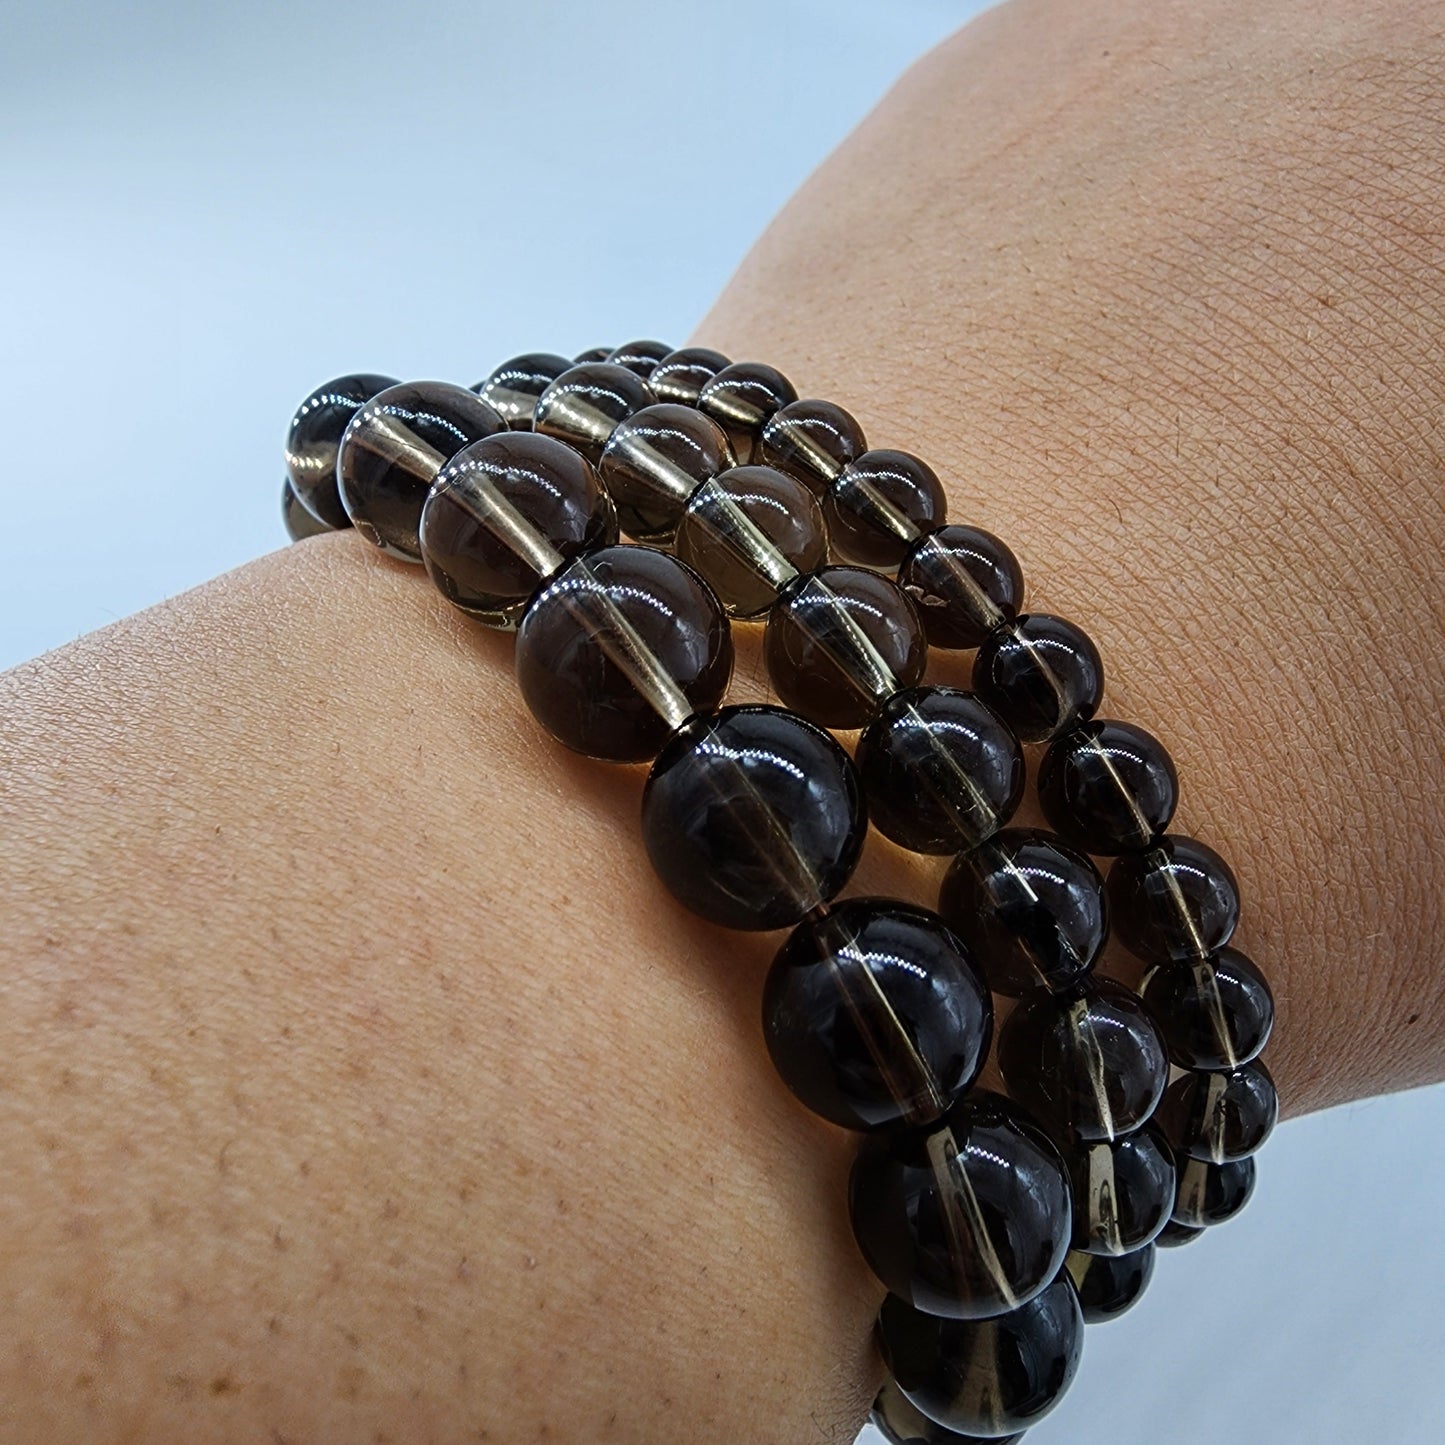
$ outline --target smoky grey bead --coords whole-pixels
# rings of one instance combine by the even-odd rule
[[[422,561],[418,533],[422,508],[432,483],[450,458],[471,443],[505,429],[503,420],[492,407],[468,389],[443,382],[409,382],[382,390],[356,411],[348,425],[338,448],[337,471],[341,499],[359,534],[391,555],[413,563]]]
[[[733,457],[726,436],[714,422],[691,406],[661,402],[643,408],[618,423],[602,451],[598,472],[617,508],[620,531],[639,541],[663,545],[671,540],[689,500],[698,486],[733,467]]]
[[[588,364],[607,361],[615,348],[607,346],[600,346],[587,349],[573,357],[573,365]]]
[[[794,478],[767,466],[737,466],[700,485],[688,500],[674,538],[675,552],[706,577],[732,617],[757,617],[772,607],[781,589],[797,576],[819,570],[827,560],[828,538],[821,508],[812,491]]]
[[[1155,1246],[1150,1243],[1128,1254],[1112,1256],[1071,1252],[1066,1261],[1067,1276],[1074,1286],[1085,1322],[1096,1325],[1121,1316],[1141,1298],[1153,1275],[1156,1258]]]
[[[846,560],[872,566],[897,568],[921,535],[941,527],[946,517],[946,499],[941,482],[931,467],[909,452],[873,448],[845,465],[825,492],[824,507],[833,548]]]
[[[289,477],[283,482],[281,502],[282,522],[292,543],[339,529],[319,519],[302,505],[296,494]]]
[[[781,407],[796,400],[797,393],[788,378],[774,368],[762,362],[732,362],[703,386],[698,397],[698,407],[722,426],[728,435],[740,465],[762,460],[760,434],[767,420]]]
[[[1106,881],[1115,935],[1135,955],[1149,962],[1207,957],[1228,942],[1237,924],[1240,906],[1237,880],[1225,860],[1206,844],[1181,834],[1164,834],[1147,850],[1122,855],[1113,862]]]
[[[1274,1000],[1267,981],[1254,963],[1239,950],[1224,946],[1206,958],[1165,962],[1148,971],[1140,991],[1164,1038],[1172,1062],[1187,1069],[1232,1070],[1258,1056],[1270,1038],[1274,1017]]]
[[[512,430],[531,430],[536,402],[551,383],[575,364],[561,355],[550,353],[528,353],[511,358],[493,370],[488,377],[471,388],[495,409]]]
[[[1079,1252],[1115,1256],[1134,1252],[1153,1240],[1169,1220],[1174,1203],[1175,1185],[1174,1155],[1164,1134],[1151,1123],[1112,1140],[1063,1143],[1061,1151],[1070,1180],[1073,1214],[1071,1249]]]
[[[762,457],[765,462],[798,477],[821,493],[840,476],[846,466],[863,455],[867,445],[861,426],[845,409],[833,403],[817,399],[805,399],[791,402],[777,410],[764,424],[760,436]]]
[[[1206,1232],[1204,1227],[1179,1224],[1172,1217],[1153,1242],[1156,1248],[1179,1248],[1194,1242]]]
[[[622,366],[644,379],[648,379],[662,359],[671,353],[674,348],[656,340],[642,339],[629,342],[612,350],[606,359],[609,363]]]
[[[1004,1436],[983,1437],[961,1434],[931,1420],[910,1402],[893,1379],[889,1377],[881,1388],[870,1411],[869,1422],[883,1437],[887,1445],[1015,1445],[1024,1438],[1024,1432],[1012,1432]]]
[[[669,353],[659,362],[648,378],[649,385],[659,401],[697,406],[703,386],[731,363],[722,353],[704,347],[684,347]]]
[[[1167,1088],[1156,1113],[1159,1125],[1174,1148],[1184,1154],[1216,1164],[1236,1161],[1257,1152],[1271,1133],[1278,1119],[1279,1102],[1272,1076],[1261,1062],[1255,1061],[1228,1072],[1202,1071],[1186,1073]]]
[[[1252,1197],[1257,1177],[1255,1156],[1220,1164],[1181,1154],[1176,1156],[1177,1182],[1173,1223],[1192,1228],[1206,1228],[1225,1222],[1240,1212]]]
[[[634,413],[653,403],[654,398],[645,381],[630,369],[605,361],[574,365],[550,384],[536,402],[533,429],[572,445],[596,466],[615,427]]]
[[[966,649],[979,646],[995,628],[1016,618],[1024,598],[1024,579],[1019,562],[1009,547],[993,534],[977,528],[952,524],[935,529],[915,542],[899,568],[898,581],[919,608],[931,645],[947,649]]]
[[[398,379],[375,374],[356,374],[335,378],[313,391],[299,406],[289,424],[285,455],[288,478],[301,505],[330,529],[343,529],[352,525],[338,491],[337,456],[341,439],[354,414],[376,394],[398,384]]]
[[[1077,625],[1051,614],[1025,614],[1000,625],[979,644],[972,675],[973,689],[1006,720],[1023,742],[1048,742],[1093,716],[1103,696],[1104,676],[1102,661],[1095,645]]]

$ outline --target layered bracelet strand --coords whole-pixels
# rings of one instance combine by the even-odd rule
[[[784,1083],[817,1116],[862,1135],[847,1202],[858,1249],[887,1290],[874,1333],[889,1374],[871,1418],[889,1442],[1015,1441],[1059,1401],[1077,1371],[1085,1326],[1127,1311],[1151,1280],[1157,1247],[1184,1245],[1244,1207],[1279,1104],[1261,1054],[1273,1025],[1273,997],[1258,967],[1229,944],[1240,912],[1236,878],[1212,847],[1168,830],[1179,794],[1175,767],[1162,744],[1139,726],[1098,718],[1105,678],[1098,649],[1072,621],[1023,609],[1023,575],[1012,550],[988,531],[947,522],[944,489],[931,467],[908,452],[869,448],[857,420],[832,402],[803,399],[774,367],[642,341],[573,358],[541,353],[515,357],[472,388],[362,374],[332,380],[305,399],[289,426],[283,512],[292,538],[349,527],[392,556],[421,565],[454,606],[489,627],[515,631],[517,681],[533,715],[564,746],[600,759],[650,764],[640,812],[646,850],[664,886],[693,913],[730,929],[788,931],[762,987],[763,1037]],[[842,898],[870,823],[902,849],[949,859],[935,908],[877,896]],[[733,667],[732,623],[761,622],[768,679],[780,702],[722,706]],[[929,648],[974,651],[971,690],[923,682]],[[1146,966],[1137,990],[1095,972],[1110,935]],[[1010,826],[1026,789],[1025,745],[1042,745],[1033,783],[1048,829]],[[1005,1093],[976,1085],[991,1049]],[[995,1039],[995,995],[1012,1003]],[[831,732],[861,730],[850,754]]]

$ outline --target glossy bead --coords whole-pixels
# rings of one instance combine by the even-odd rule
[[[931,1315],[981,1320],[1017,1308],[1046,1289],[1061,1267],[1071,1234],[1069,1189],[1061,1159],[1040,1129],[1021,1110],[997,1094],[977,1090],[956,1103],[933,1127],[867,1136],[856,1157],[850,1178],[849,1208],[854,1234],[866,1261],[891,1292]]]
[[[850,758],[828,733],[783,709],[763,705],[725,708],[714,717],[698,718],[677,732],[657,758],[642,795],[642,826],[645,845],[660,879],[680,901],[707,920],[737,929],[766,930],[793,926],[841,890],[856,865],[867,827],[861,786]]]
[[[1018,806],[1026,782],[1020,743],[996,715],[972,694],[949,687],[926,686],[906,689],[887,699],[861,736],[855,756],[867,792],[870,820],[888,837],[905,848],[926,854],[947,854],[975,846],[1006,823]]]
[[[336,378],[313,391],[300,405],[290,421],[286,445],[287,476],[302,506],[330,529],[343,529],[352,525],[340,498],[337,481],[337,452],[343,434],[356,411],[379,392],[398,384],[395,378],[372,374],[357,374]]]
[[[1122,1315],[1139,1300],[1152,1278],[1156,1257],[1154,1245],[1150,1243],[1130,1253],[1114,1256],[1071,1252],[1066,1262],[1066,1270],[1078,1297],[1085,1323],[1103,1323]]]
[[[766,612],[776,600],[780,589],[799,574],[813,572],[827,563],[828,537],[820,505],[807,485],[770,467],[740,465],[698,486],[688,501],[674,539],[675,553],[695,567],[711,584],[731,616],[754,617]]]
[[[1122,855],[1111,866],[1106,883],[1116,936],[1130,951],[1149,962],[1206,957],[1227,943],[1237,924],[1239,912],[1238,884],[1231,870],[1218,853],[1201,842],[1184,835],[1164,835],[1146,851]]]
[[[604,346],[598,346],[586,350],[577,354],[573,359],[573,365],[591,364],[598,362],[606,362],[615,348]]]
[[[632,371],[609,362],[592,362],[573,366],[549,385],[536,402],[533,430],[568,443],[596,465],[612,432],[619,423],[654,401],[646,382]]]
[[[1150,1124],[1110,1141],[1066,1144],[1061,1153],[1070,1179],[1073,1214],[1072,1250],[1101,1255],[1124,1255],[1148,1245],[1169,1220],[1174,1203],[1175,1169],[1173,1154],[1164,1136]]]
[[[1139,1128],[1152,1115],[1167,1082],[1168,1065],[1160,1035],[1135,994],[1108,979],[1097,978],[1059,995],[1041,992],[1020,1003],[999,1032],[998,1063],[1010,1093],[1051,1128],[1085,1141],[1110,1140]]]
[[[531,430],[536,403],[548,386],[574,364],[565,357],[551,353],[527,353],[510,359],[493,370],[487,378],[471,387],[500,415],[511,429]]]
[[[915,608],[890,578],[864,569],[836,565],[799,577],[783,588],[768,615],[763,651],[772,685],[786,705],[829,728],[862,728],[885,698],[920,681],[926,661],[926,644]]]
[[[441,382],[415,382],[392,386],[374,396],[355,412],[338,446],[337,472],[341,499],[359,534],[391,555],[412,562],[421,561],[418,531],[422,507],[431,485],[447,461],[468,444],[505,429],[496,411],[469,389]]]
[[[1274,1019],[1274,1000],[1265,977],[1245,954],[1225,946],[1205,959],[1183,960],[1156,965],[1144,978],[1141,993],[1164,1038],[1171,1061],[1184,1068],[1232,1070],[1258,1056],[1269,1039]]]
[[[1182,1155],[1177,1158],[1178,1178],[1173,1220],[1179,1224],[1196,1228],[1208,1227],[1225,1222],[1243,1209],[1252,1195],[1256,1180],[1256,1162],[1253,1156],[1221,1164]]]
[[[618,534],[614,507],[589,463],[576,451],[555,439],[524,432],[501,432],[473,443],[454,456],[439,474],[423,506],[418,537],[424,563],[438,589],[457,606],[490,626],[514,628],[537,587],[579,554],[615,543]]]
[[[1015,1445],[1024,1438],[1024,1432],[1012,1432],[1005,1436],[982,1437],[955,1432],[929,1419],[910,1402],[893,1379],[888,1378],[875,1398],[868,1421],[888,1445]]]
[[[797,394],[790,381],[774,368],[758,362],[733,362],[704,385],[698,396],[698,407],[725,429],[740,465],[760,459],[753,454],[760,450],[760,433],[767,420],[781,407],[796,400]]]
[[[1107,937],[1108,921],[1103,881],[1090,860],[1045,831],[1007,827],[956,858],[943,879],[938,910],[971,948],[994,991],[1018,997],[1042,985],[1052,989],[1066,988],[1082,979],[1092,968]]]
[[[805,399],[790,402],[773,413],[763,425],[760,436],[762,458],[769,464],[798,477],[821,493],[838,477],[847,465],[861,457],[868,447],[861,428],[848,411],[831,402],[815,399]]]
[[[973,669],[973,689],[1004,718],[1024,742],[1047,742],[1091,717],[1101,701],[1104,682],[1102,662],[1092,641],[1072,623],[1052,615],[1036,614],[1023,615],[997,628],[979,645]]]
[[[991,1319],[970,1321],[940,1318],[923,1313],[896,1296],[886,1298],[879,1314],[876,1332],[880,1351],[901,1391],[925,1416],[953,1430],[990,1439],[1029,1427],[1043,1418],[1065,1393],[1077,1372],[1083,1344],[1083,1318],[1075,1291],[1068,1278],[1059,1278],[1037,1297],[1016,1310]]]
[[[674,349],[662,342],[644,339],[630,342],[613,349],[606,358],[609,363],[622,366],[644,379],[648,379],[661,360]]]
[[[1203,1226],[1191,1226],[1179,1224],[1171,1218],[1153,1242],[1155,1248],[1178,1248],[1192,1243],[1205,1233]]]
[[[939,477],[926,463],[908,452],[880,449],[867,451],[843,467],[826,491],[824,505],[830,536],[837,552],[851,561],[878,567],[898,567],[920,536],[943,525],[947,501]]]
[[[616,506],[622,532],[642,542],[670,541],[691,495],[700,484],[733,467],[733,458],[727,439],[715,423],[694,408],[673,403],[648,405],[618,423],[602,451],[599,472]]]
[[[1250,1156],[1262,1146],[1277,1122],[1279,1109],[1277,1093],[1271,1076],[1263,1064],[1257,1061],[1230,1072],[1188,1072],[1167,1088],[1156,1115],[1162,1130],[1177,1151],[1220,1165]]]
[[[653,757],[672,733],[694,714],[711,712],[720,701],[730,676],[733,651],[726,617],[707,585],[688,567],[665,553],[639,546],[612,546],[578,557],[537,592],[521,620],[516,645],[516,672],[524,699],[543,726],[563,744],[587,755],[619,761],[639,761]]]
[[[774,1063],[787,1086],[808,1108],[846,1129],[871,1130],[902,1123],[915,1126],[934,1123],[970,1086],[985,1061],[992,1030],[992,1000],[963,944],[935,914],[911,904],[883,898],[849,898],[830,909],[825,916],[800,923],[777,954],[768,975],[763,998],[764,1037]]]
[[[917,540],[908,551],[898,572],[898,581],[919,608],[931,644],[946,649],[976,648],[994,629],[1016,617],[1023,601],[1024,581],[1021,567],[1009,547],[991,533],[967,526],[953,525],[940,527]]]
[[[289,478],[283,482],[281,504],[283,525],[291,541],[296,542],[338,529],[319,519],[303,506],[296,495]]]
[[[1041,763],[1037,780],[1040,804],[1053,829],[1077,847],[1094,855],[1111,855],[1145,848],[1169,825],[1178,799],[1177,773],[1166,749],[1145,730],[1123,722],[1093,719],[1054,741]]]
[[[647,379],[657,400],[696,406],[703,386],[729,364],[729,359],[719,352],[705,347],[684,347],[669,353],[659,362]]]

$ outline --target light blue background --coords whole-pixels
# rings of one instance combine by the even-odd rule
[[[291,408],[317,382],[350,369],[474,381],[505,355],[530,348],[573,350],[643,335],[684,338],[774,210],[914,57],[979,7],[922,0],[833,3],[429,4],[65,5],[0,0],[0,490],[0,666],[22,660],[279,545],[280,440]],[[1030,1445],[1199,1445],[1445,1441],[1445,1348],[1441,1344],[1445,1093],[1438,1089],[1347,1108],[1283,1128],[1263,1159],[1258,1197],[1240,1221],[1188,1249],[1166,1253],[1147,1299],[1125,1320],[1090,1331],[1079,1383]]]

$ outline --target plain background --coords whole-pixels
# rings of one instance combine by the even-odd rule
[[[311,387],[338,373],[363,370],[473,382],[517,350],[578,350],[650,335],[681,343],[768,218],[911,60],[980,7],[930,0],[506,5],[259,2],[241,6],[0,3],[0,425],[5,526],[0,531],[0,665],[9,666],[280,545],[281,440],[291,409]],[[1162,1253],[1152,1290],[1128,1318],[1090,1330],[1079,1382],[1029,1445],[1185,1445],[1445,1441],[1445,1349],[1441,1342],[1444,1089],[1357,1105],[1283,1127],[1263,1158],[1257,1197],[1242,1218],[1189,1248]]]

